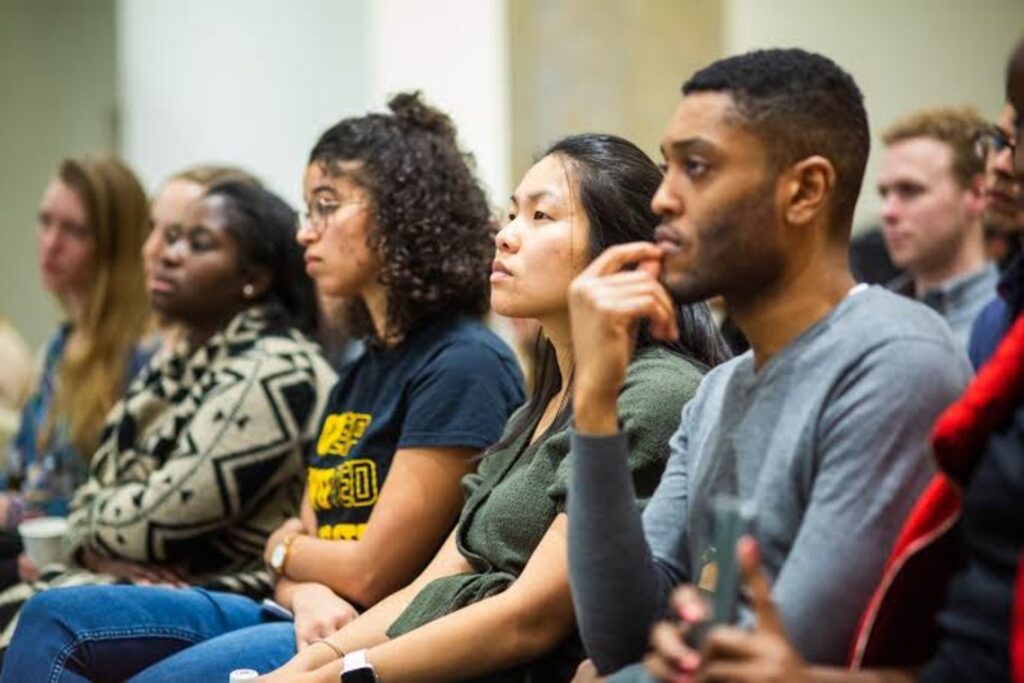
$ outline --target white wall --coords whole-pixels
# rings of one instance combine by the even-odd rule
[[[167,175],[185,166],[203,162],[225,162],[240,165],[261,178],[298,208],[301,195],[301,174],[310,148],[324,128],[344,116],[362,113],[368,107],[370,54],[368,38],[369,0],[118,0],[118,38],[122,115],[122,151],[151,191]]]
[[[996,117],[1003,101],[1003,67],[1010,48],[1024,30],[1024,3],[1019,0],[987,0],[978,3],[959,0],[726,0],[726,52],[731,54],[761,47],[800,47],[824,53],[852,73],[864,93],[873,136],[872,153],[856,221],[859,226],[878,219],[879,203],[874,183],[880,156],[880,132],[900,116],[922,107],[949,104],[974,104],[990,117]]]
[[[122,139],[124,153],[150,189],[174,170],[199,162],[233,162],[251,170],[297,205],[302,164],[318,133],[341,117],[384,108],[388,95],[403,89],[422,89],[429,101],[450,113],[458,126],[462,145],[476,156],[480,177],[500,202],[508,192],[508,80],[505,0],[217,0],[118,0],[119,50],[123,118]]]
[[[502,204],[511,192],[509,177],[509,75],[507,49],[507,10],[505,0],[374,0],[371,4],[372,49],[371,99],[379,108],[389,95],[402,90],[421,89],[427,100],[450,114],[459,130],[461,146],[475,155],[479,177],[487,187],[492,203]]]

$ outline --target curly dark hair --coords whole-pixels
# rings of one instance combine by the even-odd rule
[[[811,155],[820,155],[830,160],[836,170],[837,178],[832,214],[833,228],[837,234],[848,237],[856,202],[860,191],[870,145],[868,122],[862,94],[852,76],[827,57],[796,48],[757,50],[716,61],[695,73],[681,88],[684,95],[703,92],[725,92],[732,96],[736,118],[762,140],[777,171]]]
[[[423,102],[419,92],[397,94],[387,103],[391,113],[373,113],[343,120],[326,131],[315,145],[308,160],[332,177],[343,173],[368,192],[373,220],[368,243],[381,254],[380,281],[387,289],[386,338],[401,338],[422,321],[441,313],[481,316],[489,310],[489,281],[495,226],[484,192],[474,176],[472,157],[459,150],[454,126],[448,116]],[[376,333],[364,302],[356,297],[350,304],[347,323],[354,334],[374,339]]]

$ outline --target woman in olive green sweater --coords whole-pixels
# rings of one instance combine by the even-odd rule
[[[568,297],[569,282],[595,256],[612,244],[651,239],[657,222],[648,204],[662,177],[652,161],[630,142],[612,136],[580,135],[557,142],[525,176],[512,197],[507,222],[496,237],[497,252],[491,277],[493,309],[506,316],[539,319],[541,328],[531,400],[510,419],[503,437],[484,457],[477,472],[464,478],[465,501],[458,525],[427,568],[411,585],[381,601],[318,647],[309,647],[268,677],[267,681],[339,681],[361,681],[568,680],[584,654],[576,638],[567,569],[566,516],[572,358]],[[693,395],[703,371],[728,356],[704,306],[676,310],[681,343],[657,343],[645,327],[638,330],[637,348],[617,404],[630,445],[630,465],[639,502],[650,496],[660,477],[682,406]],[[651,296],[650,278],[635,272],[638,296]],[[673,307],[666,298],[655,305]]]

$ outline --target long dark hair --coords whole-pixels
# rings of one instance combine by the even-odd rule
[[[326,131],[311,150],[309,164],[317,163],[328,176],[346,175],[368,192],[373,218],[368,244],[382,254],[380,281],[387,288],[386,336],[401,337],[427,318],[439,314],[481,316],[489,309],[489,278],[493,251],[494,222],[484,193],[474,176],[472,158],[458,148],[455,128],[448,116],[422,102],[419,93],[402,93],[389,100],[390,113],[373,113],[343,120]],[[374,338],[375,330],[363,301],[354,296],[349,306],[347,325],[352,334]],[[341,171],[345,162],[358,162],[353,170]]]
[[[270,285],[259,302],[275,304],[278,312],[286,317],[290,325],[309,335],[315,334],[317,319],[317,306],[313,282],[305,273],[302,249],[295,240],[296,213],[284,200],[268,190],[244,180],[234,180],[215,184],[206,191],[205,197],[218,197],[224,201],[224,209],[227,220],[225,228],[238,242],[240,250],[240,266],[243,272],[265,268],[271,275]]]
[[[589,261],[611,246],[635,241],[652,241],[659,219],[650,207],[651,201],[662,179],[662,173],[650,158],[631,142],[617,136],[591,133],[569,136],[554,143],[539,158],[555,155],[565,160],[570,177],[570,187],[574,187],[589,224]],[[729,359],[731,353],[715,324],[708,306],[704,302],[688,305],[677,305],[675,310],[680,334],[678,342],[664,342],[653,338],[646,323],[639,326],[635,352],[653,346],[661,346],[684,357],[703,371]],[[563,387],[554,347],[540,331],[535,341],[531,395],[525,410],[494,449],[503,448],[514,441],[540,418],[550,401]],[[560,429],[572,414],[568,390],[550,429]]]

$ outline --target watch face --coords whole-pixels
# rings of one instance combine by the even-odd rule
[[[279,571],[283,563],[285,555],[286,549],[283,543],[279,543],[272,552],[270,560],[271,567],[276,571]]]
[[[377,678],[375,673],[371,667],[362,667],[341,674],[341,683],[377,683]]]

